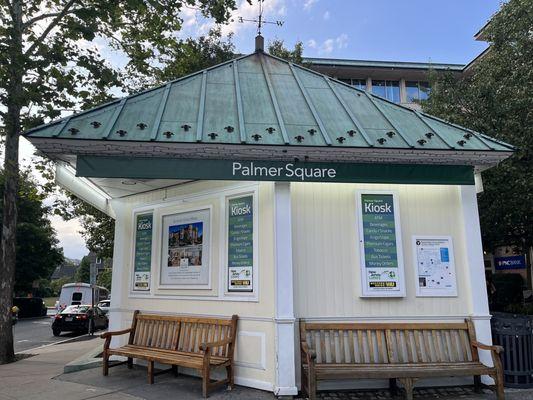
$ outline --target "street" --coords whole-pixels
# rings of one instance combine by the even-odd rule
[[[63,333],[58,337],[53,336],[51,326],[54,317],[52,314],[45,317],[36,318],[20,319],[14,327],[14,348],[16,353],[19,352],[37,347],[65,340],[79,335],[78,333],[68,332]]]

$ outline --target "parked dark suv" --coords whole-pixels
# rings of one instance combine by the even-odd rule
[[[18,315],[19,318],[25,318],[47,316],[47,308],[45,303],[42,298],[38,297],[30,297],[32,298],[24,297],[15,297],[13,300],[13,306],[17,306],[19,310]]]

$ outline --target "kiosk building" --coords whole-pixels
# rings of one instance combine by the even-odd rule
[[[512,155],[513,146],[394,103],[321,74],[266,54],[259,40],[256,52],[131,96],[34,128],[24,134],[40,151],[57,163],[56,182],[116,220],[110,327],[113,331],[130,326],[133,311],[220,316],[239,315],[236,355],[236,383],[285,395],[296,394],[299,381],[298,321],[459,321],[472,317],[480,342],[491,343],[490,324],[476,195],[480,173]],[[482,361],[491,364],[489,354],[481,354]]]

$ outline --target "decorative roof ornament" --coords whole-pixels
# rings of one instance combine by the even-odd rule
[[[263,4],[264,0],[259,0],[259,13],[257,19],[245,19],[242,17],[238,17],[238,22],[242,23],[247,22],[252,22],[257,24],[257,35],[255,39],[255,52],[264,52],[264,38],[261,34],[261,29],[264,24],[272,24],[282,27],[285,22],[281,20],[271,21],[264,20],[263,15]]]

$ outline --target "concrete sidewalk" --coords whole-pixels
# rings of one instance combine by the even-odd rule
[[[123,366],[111,369],[109,377],[103,377],[100,368],[95,368],[64,374],[64,366],[88,353],[97,353],[96,348],[102,345],[102,340],[97,337],[82,337],[76,341],[43,347],[30,352],[36,355],[11,364],[0,365],[0,400],[22,399],[27,400],[76,400],[81,399],[118,400],[146,399],[151,400],[167,400],[174,397],[183,400],[201,399],[201,379],[181,375],[177,378],[170,374],[164,374],[156,377],[154,385],[148,385],[146,375],[146,369],[135,365],[132,371]],[[455,399],[470,400],[496,399],[495,395],[486,388],[482,394],[474,394],[471,386],[453,388],[415,389],[415,400]],[[403,399],[402,395],[393,398],[387,390],[378,391],[320,392],[318,398],[322,400],[356,400]],[[269,400],[276,398],[270,393],[237,386],[233,391],[222,389],[213,392],[209,399],[216,400],[242,399]],[[518,390],[506,389],[506,400],[533,400],[533,390]]]

